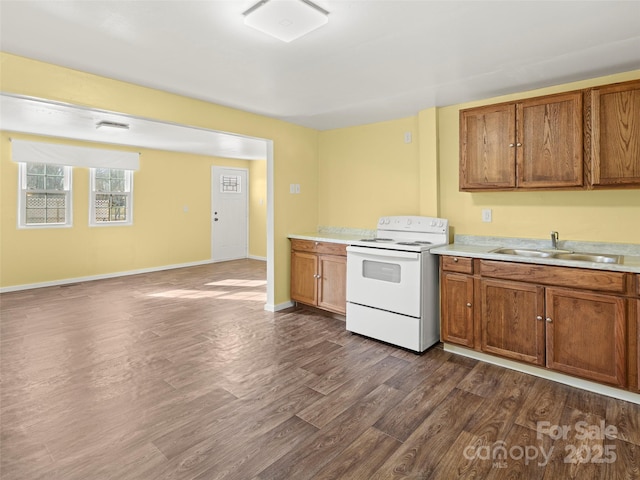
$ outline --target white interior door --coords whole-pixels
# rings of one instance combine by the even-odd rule
[[[212,202],[211,206],[212,220],[211,224],[212,260],[216,262],[248,257],[248,169],[222,167],[212,166]]]

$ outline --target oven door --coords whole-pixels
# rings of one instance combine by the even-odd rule
[[[352,246],[347,246],[347,298],[348,302],[415,317],[421,317],[421,254],[417,252],[411,252]]]

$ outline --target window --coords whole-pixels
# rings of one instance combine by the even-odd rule
[[[131,170],[108,168],[91,168],[90,213],[90,226],[111,225],[132,225],[132,191],[133,175]]]
[[[35,227],[56,227],[72,225],[71,198],[71,167],[59,165],[38,163],[19,163],[19,201],[18,224],[20,228]]]

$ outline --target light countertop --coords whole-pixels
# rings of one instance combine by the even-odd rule
[[[640,273],[640,245],[628,244],[563,241],[559,242],[558,248],[578,252],[584,252],[600,254],[612,254],[621,256],[621,263],[601,263],[559,259],[550,257],[546,258],[517,256],[513,255],[494,253],[492,251],[499,248],[519,248],[550,249],[550,241],[531,239],[521,239],[505,237],[487,237],[464,235],[455,235],[455,243],[431,249],[431,253],[442,255],[448,255],[523,263],[527,263],[613,271]]]
[[[318,231],[298,234],[289,234],[287,238],[324,242],[345,244],[349,244],[353,241],[359,240],[363,238],[371,238],[375,237],[376,230],[353,229],[337,227],[319,227]]]

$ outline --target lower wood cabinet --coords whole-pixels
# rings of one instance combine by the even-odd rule
[[[480,283],[481,299],[481,319],[482,329],[481,350],[488,353],[492,353],[542,366],[545,364],[545,327],[543,319],[544,311],[544,297],[543,288],[522,283],[481,279]]]
[[[622,386],[626,386],[626,326],[625,299],[620,297],[558,288],[546,288],[546,326],[547,366],[552,369],[596,381]]]
[[[474,347],[474,321],[473,296],[474,280],[472,276],[449,272],[441,274],[441,308],[442,312],[441,335],[443,341],[454,343],[469,347]]]
[[[589,380],[638,391],[640,383],[640,275],[634,285],[633,275],[624,273],[479,260],[474,268],[469,260],[468,274],[460,273],[461,265],[459,261],[454,263],[451,257],[441,259],[441,330],[442,340],[491,354],[543,367]],[[595,291],[598,285],[602,286],[602,292]]]
[[[346,314],[346,245],[327,242],[318,242],[306,240],[292,239],[290,291],[291,300],[341,314]]]

